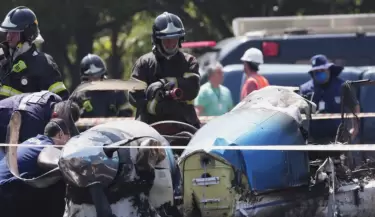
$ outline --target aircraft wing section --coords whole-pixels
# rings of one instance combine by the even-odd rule
[[[302,118],[301,114],[305,114],[308,118],[311,114],[316,112],[316,105],[312,102],[307,100],[298,94],[288,87],[276,86],[269,86],[253,92],[240,102],[237,106],[233,108],[231,112],[234,112],[240,109],[258,108],[262,108],[266,109],[275,110],[285,113],[293,117],[298,123],[302,123]]]

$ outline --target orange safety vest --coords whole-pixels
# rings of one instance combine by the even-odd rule
[[[256,82],[257,88],[258,90],[264,87],[269,86],[268,80],[262,76],[257,74],[255,74],[250,77],[247,79],[251,79]],[[241,100],[245,98],[249,93],[248,94],[247,90],[243,89],[241,91]]]
[[[264,77],[258,74],[256,74],[251,77],[254,78],[256,81],[258,88],[259,89],[263,88],[267,86],[269,86],[269,84],[268,80]]]

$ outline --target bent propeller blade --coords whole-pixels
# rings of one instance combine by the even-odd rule
[[[19,133],[21,125],[22,120],[21,117],[21,113],[17,111],[15,111],[12,115],[9,124],[9,141],[7,141],[11,144],[18,144],[19,138]],[[7,151],[6,155],[7,163],[11,173],[17,177],[19,176],[18,165],[17,156],[17,152],[18,146],[9,146],[8,148],[7,146]]]
[[[116,79],[108,79],[106,80],[89,82],[81,84],[82,85],[78,86],[75,92],[91,90],[120,90],[127,91],[142,90],[146,89],[147,85],[144,83],[140,81],[133,79],[125,80],[127,81]]]

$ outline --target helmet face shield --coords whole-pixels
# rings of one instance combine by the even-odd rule
[[[10,29],[0,26],[0,32],[6,33],[11,32],[23,32],[23,30],[14,29]]]
[[[23,30],[24,29],[20,29],[18,25],[13,23],[11,20],[11,18],[8,14],[3,21],[0,26],[0,31],[5,32],[22,32]]]

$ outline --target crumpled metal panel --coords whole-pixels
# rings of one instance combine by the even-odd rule
[[[59,167],[65,178],[72,184],[78,187],[87,187],[95,183],[100,183],[107,187],[115,179],[119,166],[119,159],[116,151],[112,157],[106,156],[103,149],[103,145],[113,143],[113,141],[98,131],[90,131],[73,138],[66,144],[62,151],[59,162]],[[94,146],[92,147],[86,147],[88,146]]]
[[[332,217],[328,215],[329,211],[328,188],[312,188],[310,192],[306,186],[305,189],[298,188],[294,190],[292,189],[284,190],[277,193],[271,193],[250,198],[250,201],[246,202],[238,202],[235,216],[238,217],[242,216],[261,217],[277,217],[281,216],[286,217]],[[374,216],[375,208],[374,204],[375,200],[375,180],[370,180],[364,187],[363,192],[359,191],[359,185],[354,183],[346,184],[338,189],[335,195],[337,207],[337,212],[338,216],[351,217],[367,217]]]

